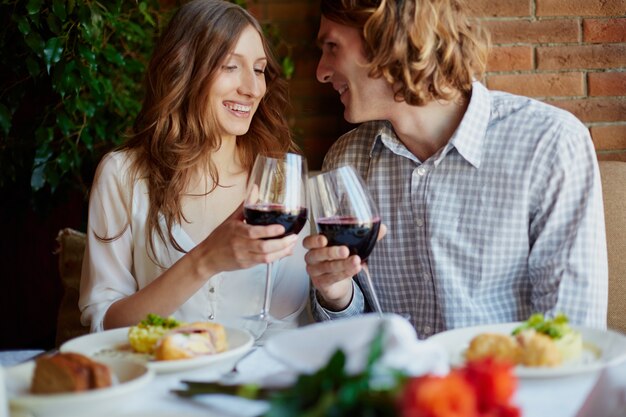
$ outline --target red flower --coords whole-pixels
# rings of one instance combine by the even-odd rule
[[[477,417],[477,407],[474,389],[462,376],[455,373],[451,373],[444,377],[440,377],[428,375],[411,379],[406,386],[401,399],[401,417]]]
[[[517,380],[513,374],[511,365],[507,363],[488,358],[467,363],[465,367],[454,370],[444,377],[428,375],[409,380],[401,396],[400,408],[402,417],[519,417],[521,413],[518,407],[514,406],[510,402],[517,387]]]
[[[512,371],[512,365],[506,362],[494,360],[491,357],[467,363],[465,367],[455,371],[461,374],[471,385],[476,391],[478,410],[481,414],[487,413],[492,410],[502,408],[501,406],[508,406],[517,387],[517,380]],[[500,416],[505,414],[494,414]]]

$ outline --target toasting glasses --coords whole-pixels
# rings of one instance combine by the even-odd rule
[[[251,174],[244,204],[244,218],[248,224],[259,225],[282,224],[285,229],[285,234],[279,237],[299,233],[306,223],[307,217],[307,203],[306,180],[308,171],[306,160],[299,155],[288,153],[282,158],[273,158],[260,155],[256,158]],[[264,299],[262,309],[258,314],[245,317],[248,319],[269,322],[278,320],[270,316],[270,306],[272,290],[272,263],[267,263]]]
[[[380,225],[380,219],[375,205],[361,178],[351,166],[344,166],[328,172],[317,175],[308,180],[311,197],[311,208],[318,232],[327,237],[329,246],[344,245],[349,248],[351,255],[356,254],[363,260],[367,259],[376,243]],[[367,268],[363,268],[367,286],[373,303],[373,309],[381,315],[382,310],[370,276]]]

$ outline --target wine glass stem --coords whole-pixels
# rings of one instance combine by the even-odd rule
[[[263,306],[261,311],[261,315],[263,319],[269,318],[270,312],[270,305],[272,290],[272,264],[271,262],[267,264],[266,275],[264,298]]]
[[[373,306],[374,311],[378,313],[379,316],[382,316],[382,310],[376,291],[375,291],[371,277],[367,268],[363,268],[362,271],[364,273],[365,277],[366,284],[367,286],[373,302]]]

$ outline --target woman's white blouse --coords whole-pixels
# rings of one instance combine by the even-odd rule
[[[82,269],[79,306],[82,313],[81,320],[84,325],[89,325],[92,331],[102,331],[104,315],[111,304],[142,289],[165,271],[149,257],[146,239],[146,224],[149,202],[145,179],[129,182],[126,176],[129,171],[130,153],[126,151],[109,153],[102,161],[97,170],[90,198],[86,249]],[[257,335],[264,330],[264,324],[242,318],[257,313],[262,309],[266,266],[262,264],[248,269],[220,273],[210,278],[205,285],[186,301],[173,315],[177,319],[187,322],[198,321],[214,321],[230,326],[248,329]],[[305,251],[301,242],[308,229],[308,224],[300,234],[300,243],[296,245],[293,255],[273,263],[273,286],[271,312],[276,318],[285,319],[285,323],[273,327],[295,327],[306,304],[309,286],[309,281],[304,260]],[[158,238],[154,238],[154,247],[158,262],[167,268],[185,255],[174,249],[170,242],[164,243]],[[182,248],[189,251],[196,245],[178,224],[171,233]],[[96,236],[114,239],[107,241],[99,240]]]

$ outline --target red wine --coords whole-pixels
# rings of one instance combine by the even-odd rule
[[[376,218],[369,222],[363,222],[354,217],[348,216],[338,216],[318,219],[317,224],[320,231],[328,240],[328,246],[346,245],[350,250],[351,255],[356,254],[363,260],[367,258],[375,246],[380,226],[380,218]]]
[[[307,218],[307,209],[302,207],[290,210],[281,205],[262,205],[244,206],[244,216],[248,224],[255,225],[263,225],[280,224],[284,226],[286,233],[275,238],[281,238],[287,235],[294,234],[298,234],[305,225]]]

